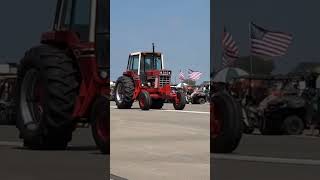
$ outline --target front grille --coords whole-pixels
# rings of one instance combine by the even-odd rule
[[[160,75],[160,79],[159,83],[160,87],[162,87],[166,85],[170,85],[171,79],[171,77],[167,75]]]

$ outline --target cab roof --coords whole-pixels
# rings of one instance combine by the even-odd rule
[[[130,53],[130,55],[137,55],[141,54],[144,55],[149,54],[153,54],[153,52],[147,51],[143,51],[145,52],[138,52]],[[160,52],[155,52],[155,53],[157,56],[161,56],[163,54]]]

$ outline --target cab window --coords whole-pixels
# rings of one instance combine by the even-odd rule
[[[129,66],[128,70],[137,71],[138,71],[139,67],[139,56],[137,55],[133,55],[135,56],[130,56],[129,62],[128,66]]]

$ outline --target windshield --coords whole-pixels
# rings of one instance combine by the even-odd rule
[[[149,54],[142,56],[142,65],[145,65],[141,67],[143,68],[144,67],[143,71],[154,70],[160,70],[162,69],[162,65],[161,56],[156,56],[153,61],[153,56],[152,54]]]

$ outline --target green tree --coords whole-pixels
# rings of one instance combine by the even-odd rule
[[[303,63],[299,63],[291,72],[292,73],[305,73],[309,72],[320,73],[320,63],[318,62],[301,62]]]
[[[254,56],[252,56],[252,73],[255,74],[269,75],[274,70],[275,66],[273,60],[269,59],[264,59],[260,57]],[[243,56],[245,57],[240,57],[239,59],[235,61],[233,67],[241,68],[242,69],[249,73],[251,72],[250,56]]]
[[[191,86],[195,86],[196,85],[196,81],[189,79],[187,79],[182,82],[185,83]]]

